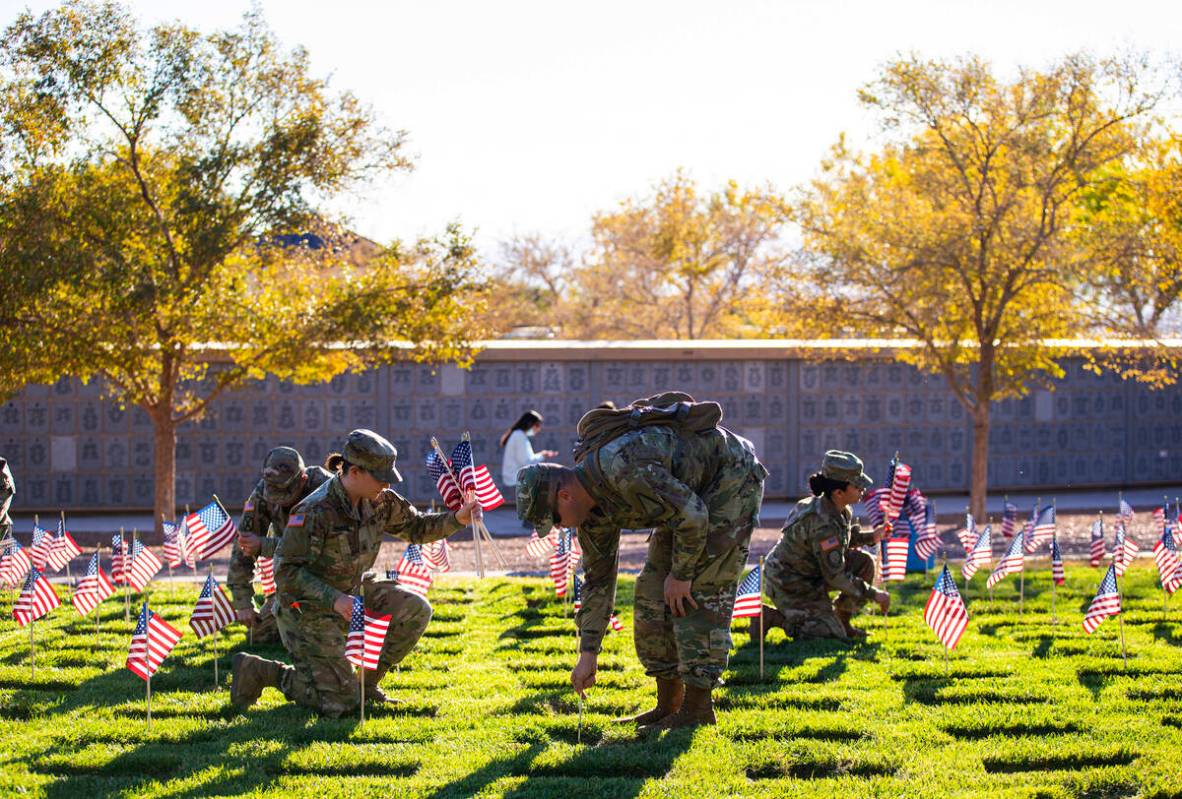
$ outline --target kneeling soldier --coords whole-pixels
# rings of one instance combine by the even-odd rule
[[[801,500],[792,508],[782,529],[782,538],[765,559],[765,588],[776,607],[764,606],[762,616],[752,620],[752,635],[764,635],[772,626],[779,626],[792,638],[831,638],[846,640],[865,638],[864,632],[852,626],[851,619],[869,600],[874,600],[884,612],[889,608],[890,594],[873,588],[874,560],[856,548],[879,543],[882,531],[866,534],[853,522],[850,506],[859,501],[872,480],[864,474],[862,461],[850,453],[830,450],[825,455],[821,471],[810,476],[809,485],[813,496]],[[830,591],[840,591],[836,601],[830,601]]]
[[[334,718],[355,710],[359,704],[359,682],[344,652],[354,596],[365,579],[365,606],[392,617],[376,670],[363,670],[367,700],[391,701],[377,685],[386,672],[411,651],[433,615],[429,602],[387,580],[372,580],[368,573],[376,559],[385,533],[419,544],[442,539],[466,527],[476,500],[470,499],[455,513],[422,514],[407,500],[388,488],[402,479],[395,466],[397,451],[389,441],[369,430],[356,430],[349,434],[342,455],[329,460],[337,474],[294,508],[276,553],[277,620],[281,638],[293,662],[291,666],[243,653],[234,655],[231,701],[240,708],[253,704],[265,687],[276,687],[290,700]]]

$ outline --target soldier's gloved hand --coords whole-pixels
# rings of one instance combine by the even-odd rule
[[[874,599],[883,614],[887,613],[889,609],[891,600],[889,592],[879,590],[876,593]]]
[[[254,557],[260,553],[261,549],[261,537],[245,531],[240,531],[239,538],[239,545],[241,549],[246,555]]]
[[[597,655],[592,652],[581,652],[578,660],[571,674],[571,682],[574,689],[579,695],[585,699],[585,690],[595,685],[597,669]]]
[[[251,627],[257,623],[257,613],[252,609],[240,609],[236,611],[236,620],[248,627]]]

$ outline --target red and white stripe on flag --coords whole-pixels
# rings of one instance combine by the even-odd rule
[[[158,668],[182,637],[182,633],[151,611],[145,602],[130,643],[126,667],[142,679],[148,679]]]
[[[346,641],[345,656],[353,665],[370,670],[376,670],[392,615],[375,615],[364,609],[361,599],[354,596],[354,608]]]
[[[225,627],[234,621],[235,615],[233,608],[223,589],[211,575],[207,579],[190,618],[189,624],[198,638],[203,638]]]
[[[14,538],[6,539],[9,543],[4,554],[0,556],[0,586],[7,587],[14,587],[22,585],[31,569],[32,565],[27,553]]]
[[[1106,547],[1104,537],[1102,520],[1098,519],[1092,522],[1089,558],[1090,565],[1093,567],[1098,567],[1102,561],[1106,554]]]
[[[72,603],[78,613],[83,616],[87,615],[104,600],[113,594],[115,590],[114,586],[99,564],[99,557],[97,552],[92,558],[87,574],[82,578],[74,592]]]
[[[196,512],[185,517],[185,524],[187,531],[187,542],[195,553],[197,559],[207,559],[232,542],[238,531],[231,517],[215,502],[211,502]]]
[[[417,553],[413,553],[408,557],[409,553],[405,552],[397,567],[397,577],[399,586],[417,595],[425,598],[433,582],[433,577]],[[409,545],[408,552],[413,545]]]
[[[32,540],[27,552],[32,566],[39,570],[44,570],[50,551],[52,540],[48,531],[35,522],[33,532]]]
[[[1179,572],[1179,560],[1175,543],[1171,529],[1167,528],[1155,544],[1153,554],[1163,589],[1170,595],[1177,589],[1178,581],[1182,576]]]
[[[531,536],[526,545],[526,553],[532,557],[540,559],[545,557],[555,547],[555,541],[548,535],[544,538],[538,537],[536,529],[531,531]]]
[[[992,558],[991,525],[987,524],[974,544],[967,552],[962,568],[962,576],[967,580],[971,579],[982,566],[988,565]]]
[[[614,610],[609,619],[609,623],[610,629],[618,632],[623,631],[624,625]]]
[[[570,555],[560,541],[559,545],[552,554],[550,560],[550,573],[554,586],[556,596],[561,597],[565,596],[568,585],[568,575],[570,563]]]
[[[130,565],[127,571],[129,584],[138,591],[142,591],[163,567],[162,561],[147,547],[143,546],[141,542],[137,541],[134,546],[134,551],[130,560]]]
[[[497,487],[485,465],[481,465],[474,468],[466,465],[461,472],[459,478],[465,490],[474,490],[479,503],[484,510],[491,510],[501,506],[505,501],[503,496]]]
[[[885,518],[888,528],[893,528],[894,523],[898,518],[902,509],[910,485],[911,469],[908,465],[900,462],[895,465],[890,491],[885,510]]]
[[[732,619],[760,616],[762,605],[760,566],[756,565],[744,578],[738,587],[732,614]]]
[[[186,562],[185,529],[182,523],[163,521],[164,537],[163,552],[168,566],[175,568]]]
[[[60,601],[52,586],[36,567],[30,569],[29,573],[22,591],[13,607],[13,616],[19,626],[23,627],[31,622],[44,616],[51,610],[59,606]]]
[[[426,544],[422,548],[422,556],[425,563],[432,569],[439,572],[447,572],[451,570],[449,546],[446,539],[440,539],[440,540]]]
[[[946,565],[935,584],[924,609],[924,620],[944,646],[950,650],[955,648],[967,626],[968,616],[966,607]]]
[[[1095,631],[1106,618],[1119,614],[1121,610],[1121,604],[1117,584],[1116,564],[1111,564],[1085,614],[1082,627],[1089,634]]]
[[[1118,527],[1114,543],[1113,560],[1116,567],[1116,577],[1122,577],[1128,566],[1132,564],[1140,554],[1139,545],[1128,533],[1123,524]]]
[[[80,556],[82,552],[68,531],[62,531],[57,537],[53,538],[50,544],[47,560],[47,566],[54,571],[60,571],[74,558]]]
[[[901,581],[905,579],[909,544],[909,536],[893,536],[886,541],[886,561],[883,571],[883,581]]]
[[[255,578],[261,583],[263,590],[265,596],[270,596],[277,592],[274,573],[274,563],[273,558],[261,556],[255,560]]]
[[[987,580],[987,587],[992,588],[1006,576],[1012,573],[1022,571],[1024,567],[1024,559],[1023,546],[1024,536],[1016,535],[1011,541],[1009,547]]]

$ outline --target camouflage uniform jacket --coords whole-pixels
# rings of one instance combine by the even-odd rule
[[[241,532],[253,534],[262,538],[259,555],[251,556],[244,553],[236,539],[233,547],[226,583],[230,589],[235,610],[251,610],[254,593],[253,580],[256,557],[273,557],[294,503],[287,507],[267,502],[264,497],[264,482],[260,479],[245,504],[238,526]],[[320,467],[314,466],[305,469],[304,473],[306,478],[299,501],[330,480],[333,474]]]
[[[861,532],[860,525],[852,521],[852,513],[848,507],[839,512],[829,498],[814,496],[800,500],[790,511],[782,529],[782,536],[765,560],[767,579],[782,582],[802,581],[826,584],[830,589],[839,590],[859,599],[873,598],[876,589],[846,571],[846,554],[849,549],[874,544],[874,534]]]
[[[394,501],[375,505],[363,499],[358,507],[351,503],[337,474],[292,509],[275,556],[276,580],[280,603],[285,607],[294,602],[309,603],[330,609],[340,596],[355,593],[365,572],[371,569],[378,555],[383,536],[388,533],[413,543],[426,543],[444,538],[464,528],[451,512],[422,514],[407,500],[396,493]]]
[[[597,504],[578,532],[585,574],[578,624],[583,650],[598,652],[614,606],[620,529],[666,528],[673,532],[672,576],[680,580],[692,580],[699,574],[699,564],[708,548],[709,513],[706,501],[722,476],[738,471],[751,473],[762,479],[767,472],[757,460],[751,443],[722,427],[702,433],[684,434],[671,427],[656,425],[628,432],[592,452],[575,469],[575,474]]]
[[[15,482],[5,459],[0,458],[0,538],[10,534],[12,529],[12,522],[8,512],[15,494]]]

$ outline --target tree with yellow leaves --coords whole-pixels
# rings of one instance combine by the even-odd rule
[[[785,287],[786,319],[807,336],[858,335],[915,339],[920,345],[899,355],[923,370],[941,374],[972,420],[971,508],[983,515],[987,486],[991,402],[1024,393],[1039,376],[1061,376],[1056,354],[1040,342],[1074,333],[1083,323],[1076,294],[1089,283],[1088,265],[1068,236],[1080,195],[1105,168],[1120,162],[1134,148],[1138,124],[1161,95],[1143,64],[1070,56],[1042,71],[1023,70],[1009,81],[996,76],[988,64],[974,57],[945,63],[911,57],[891,62],[859,96],[864,105],[881,116],[888,137],[880,150],[861,155],[838,143],[821,176],[804,191],[796,211],[809,255],[799,266],[804,280]]]

